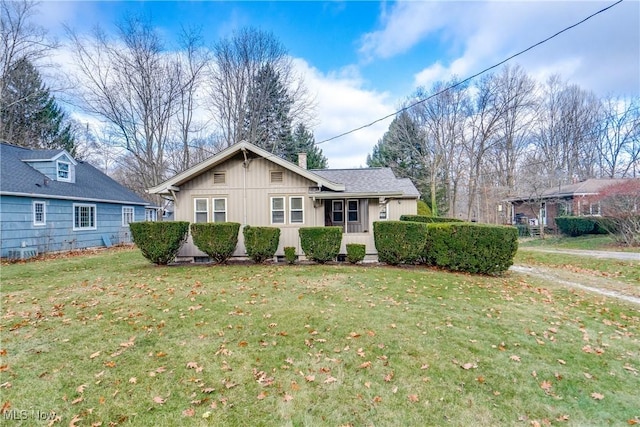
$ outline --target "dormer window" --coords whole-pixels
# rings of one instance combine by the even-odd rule
[[[60,181],[65,181],[70,182],[71,178],[70,163],[62,161],[57,161],[57,179]]]

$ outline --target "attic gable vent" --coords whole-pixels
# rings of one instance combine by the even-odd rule
[[[273,183],[282,183],[283,181],[283,172],[281,171],[271,171],[270,174],[270,182]]]
[[[213,177],[213,183],[216,184],[225,184],[226,182],[226,173],[224,172],[214,172]]]

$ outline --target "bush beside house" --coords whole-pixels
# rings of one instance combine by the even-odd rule
[[[145,258],[154,263],[160,265],[165,265],[174,260],[183,243],[186,241],[189,229],[189,222],[175,221],[177,222],[164,221],[166,222],[138,222],[130,223],[129,225],[133,240],[140,250]]]
[[[346,245],[346,252],[347,250],[346,258],[349,263],[355,264],[364,260],[366,253],[366,244],[361,244],[352,243]]]
[[[274,257],[278,247],[281,230],[279,228],[273,227],[252,227],[248,225],[244,227],[243,232],[244,240],[247,254],[255,263],[261,263],[266,260]]]
[[[225,262],[231,257],[237,245],[240,224],[233,222],[220,222],[218,223],[192,223],[190,229],[194,244],[216,262],[220,263]]]
[[[338,255],[342,239],[342,227],[336,226],[330,226],[326,227],[303,227],[299,229],[299,234],[301,242],[301,247],[307,258],[318,263],[325,263],[334,260]]]
[[[405,221],[377,221],[373,223],[374,229],[374,239],[379,261],[392,265],[405,264],[411,264],[420,260],[423,254],[423,250],[427,236],[427,227],[426,223]]]

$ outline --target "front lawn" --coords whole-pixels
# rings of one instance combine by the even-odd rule
[[[638,387],[640,383],[640,307],[543,283],[534,283],[512,272],[498,278],[447,273],[429,269],[339,265],[251,265],[158,267],[147,262],[136,249],[118,249],[95,254],[2,266],[0,395],[4,419],[24,417],[23,425],[105,426],[238,425],[378,426],[419,425],[625,425],[640,422]],[[33,421],[50,416],[50,421]]]
[[[611,251],[640,252],[640,248],[622,246],[616,243],[612,237],[608,235],[586,235],[574,237],[550,235],[552,236],[547,236],[543,239],[537,238],[526,238],[520,239],[519,246],[523,248],[532,247],[538,247],[548,249],[569,249],[588,250]]]

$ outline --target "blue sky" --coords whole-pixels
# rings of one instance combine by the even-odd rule
[[[64,42],[62,23],[67,24],[82,34],[98,24],[108,31],[127,13],[141,13],[149,18],[169,42],[173,39],[182,25],[200,27],[207,43],[212,44],[242,27],[251,26],[272,32],[288,50],[311,93],[316,97],[318,122],[314,129],[316,140],[320,141],[365,124],[395,111],[400,103],[418,86],[430,87],[435,81],[450,79],[454,74],[462,78],[476,73],[580,20],[613,2],[581,1],[556,2],[546,1],[448,1],[371,2],[367,1],[253,1],[160,1],[152,2],[116,1],[45,1],[37,20]],[[520,65],[535,79],[542,81],[551,74],[558,73],[565,79],[599,95],[640,96],[640,2],[627,0],[613,8],[511,62]],[[388,127],[389,120],[321,146],[332,167],[364,167],[366,156]],[[63,47],[59,58],[63,63],[65,56]]]

